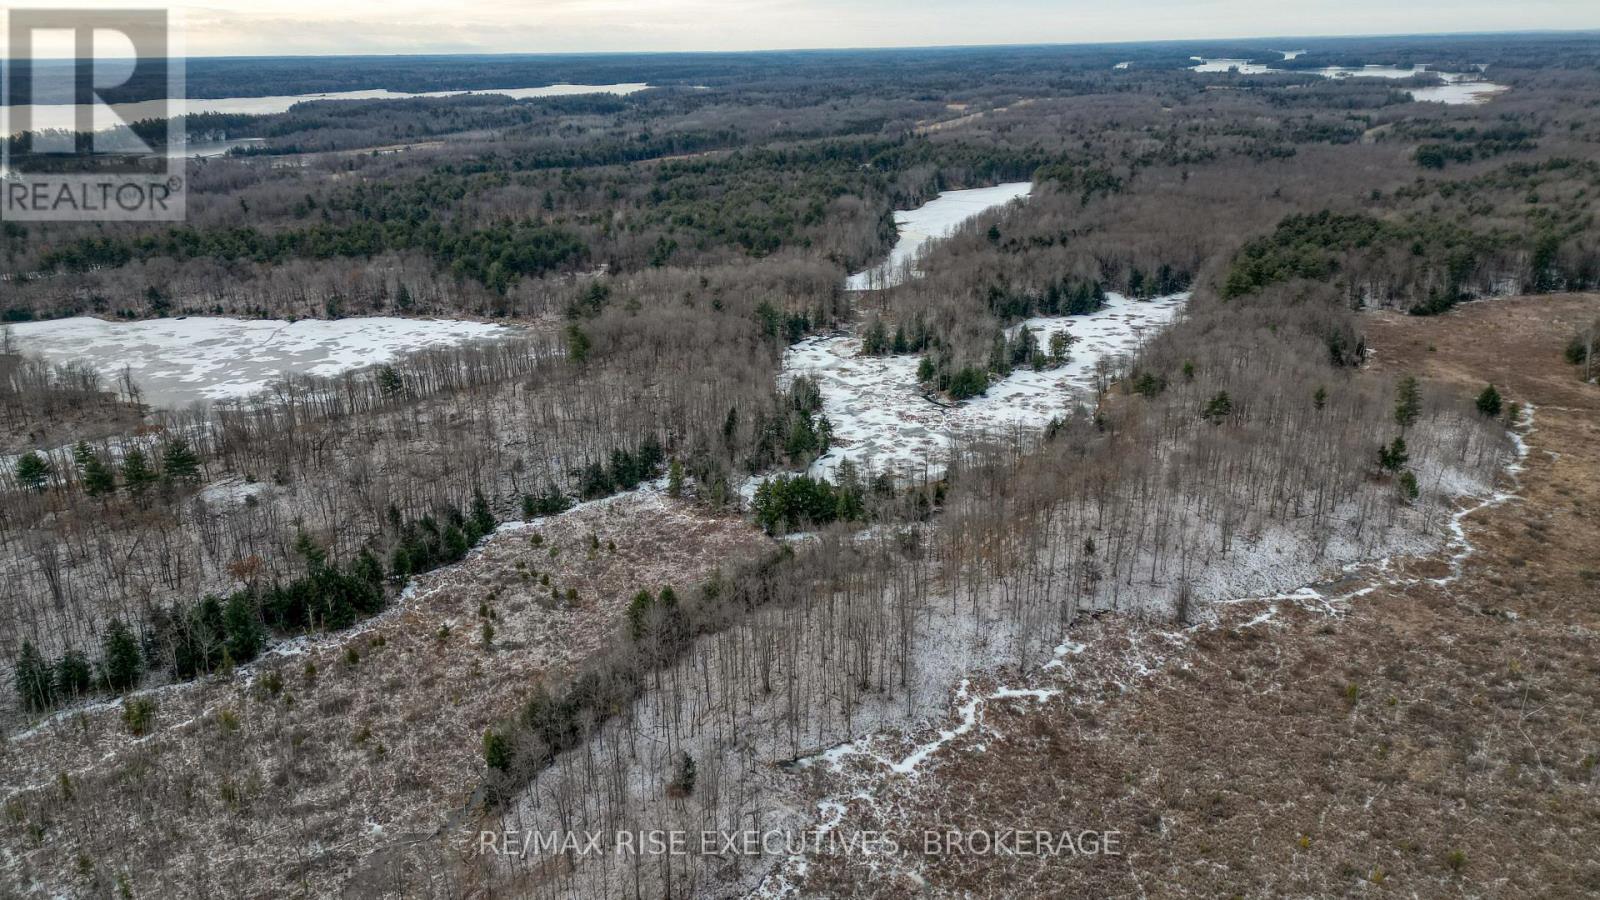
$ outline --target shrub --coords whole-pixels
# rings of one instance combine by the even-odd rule
[[[124,704],[123,720],[130,734],[136,737],[142,737],[148,732],[153,722],[157,707],[156,702],[152,699],[147,697],[129,698]]]

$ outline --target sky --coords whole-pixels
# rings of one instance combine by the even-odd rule
[[[410,53],[748,50],[804,48],[1094,42],[1330,35],[1600,29],[1600,0],[942,0],[454,0],[448,3],[413,0],[215,0],[204,4],[180,6],[189,56]],[[107,6],[140,6],[128,0],[112,0]]]

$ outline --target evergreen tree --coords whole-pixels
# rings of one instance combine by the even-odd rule
[[[1417,479],[1414,473],[1408,469],[1401,474],[1397,482],[1397,490],[1402,501],[1406,503],[1414,502],[1420,496],[1420,491]]]
[[[17,482],[23,487],[42,492],[47,485],[52,473],[52,467],[49,461],[36,452],[30,451],[17,460],[14,471]]]
[[[444,531],[442,537],[447,560],[451,562],[458,561],[466,556],[470,546],[463,531],[455,525],[448,525]]]
[[[131,689],[139,683],[145,666],[138,642],[129,628],[119,619],[113,619],[102,638],[101,676],[109,689],[120,692]]]
[[[157,479],[157,475],[150,467],[143,451],[137,447],[131,447],[124,455],[122,466],[123,482],[128,491],[135,496],[142,496]]]
[[[1403,437],[1398,436],[1387,446],[1380,446],[1378,455],[1380,468],[1389,472],[1397,472],[1404,468],[1409,459],[1407,448]]]
[[[1313,394],[1313,403],[1314,409],[1320,411],[1325,408],[1328,396],[1325,387],[1319,386]]]
[[[1394,419],[1399,428],[1406,429],[1415,424],[1420,412],[1420,392],[1417,380],[1414,376],[1405,376],[1398,382],[1396,390],[1396,402],[1394,412]]]
[[[386,397],[396,397],[404,394],[404,382],[400,374],[391,365],[383,365],[376,372],[376,382],[381,394]]]
[[[483,751],[486,764],[489,768],[503,772],[509,770],[513,761],[513,753],[510,740],[503,734],[497,731],[491,730],[485,733],[483,740]]]
[[[697,770],[694,758],[686,752],[682,752],[676,772],[668,787],[668,792],[674,796],[681,797],[693,794],[697,780]]]
[[[475,489],[471,509],[471,524],[480,536],[490,534],[496,526],[496,521],[490,509],[487,499],[480,489]]]
[[[588,360],[592,346],[591,340],[576,322],[568,324],[565,334],[568,358],[575,363],[582,364]]]
[[[1490,418],[1497,417],[1503,409],[1503,398],[1494,386],[1490,384],[1480,393],[1476,400],[1476,407],[1479,413]]]
[[[87,495],[96,497],[112,494],[116,488],[115,476],[111,469],[101,461],[98,455],[91,454],[82,466],[82,480]]]
[[[92,687],[93,679],[92,668],[88,659],[81,651],[68,650],[57,660],[54,671],[54,689],[56,697],[64,699],[79,697],[88,694]]]
[[[180,437],[175,437],[166,444],[163,451],[162,468],[164,477],[171,481],[187,482],[192,483],[199,480],[200,476],[199,458],[189,446],[186,440]]]
[[[1217,424],[1230,415],[1233,409],[1231,397],[1224,391],[1216,394],[1207,403],[1202,413],[1202,417],[1213,424]]]
[[[53,679],[50,666],[30,641],[24,640],[14,670],[14,686],[22,707],[29,711],[38,712],[49,708],[53,701]]]
[[[1059,364],[1067,359],[1070,345],[1073,339],[1067,331],[1061,330],[1052,333],[1049,338],[1048,351],[1052,360]]]
[[[667,491],[669,496],[675,498],[681,497],[684,484],[684,471],[681,462],[674,458],[669,465]]]
[[[223,617],[226,651],[234,663],[243,663],[254,659],[265,645],[266,634],[259,615],[259,610],[252,596],[247,591],[240,591],[231,596],[224,610]]]
[[[862,351],[864,355],[873,356],[882,355],[887,352],[890,346],[886,328],[881,318],[874,317],[864,333]]]

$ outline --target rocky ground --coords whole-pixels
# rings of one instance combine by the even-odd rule
[[[796,781],[834,834],[889,833],[900,853],[827,852],[790,860],[763,885],[767,895],[978,896],[1585,896],[1600,892],[1594,837],[1600,830],[1600,390],[1582,383],[1560,357],[1568,336],[1600,313],[1600,295],[1501,299],[1466,305],[1439,319],[1376,314],[1366,323],[1377,367],[1453,384],[1467,403],[1488,381],[1533,412],[1522,419],[1526,454],[1489,502],[1472,502],[1456,516],[1462,536],[1444,558],[1392,561],[1298,593],[1219,606],[1194,628],[1162,631],[1104,617],[1058,651],[1059,664],[1027,679],[1005,674],[963,685],[947,721],[917,735],[889,736],[815,761]],[[1012,854],[923,853],[925,831],[1046,830],[1057,836],[1055,850]],[[1061,832],[1080,837],[1072,852],[1061,852]],[[1118,853],[1104,852],[1104,835],[1114,832]]]

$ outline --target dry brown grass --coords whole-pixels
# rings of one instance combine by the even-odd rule
[[[346,633],[310,639],[232,675],[143,692],[158,703],[151,735],[139,741],[129,735],[115,703],[67,714],[0,747],[0,786],[7,804],[0,825],[0,891],[108,897],[125,878],[134,897],[416,896],[429,885],[479,812],[472,799],[483,775],[483,731],[511,715],[542,679],[560,679],[591,654],[616,642],[623,609],[636,590],[672,584],[685,591],[710,575],[711,568],[769,550],[772,542],[739,517],[715,517],[654,494],[601,501],[540,522],[535,529],[497,533],[462,563],[420,577],[400,607]],[[493,613],[494,641],[484,646],[481,610]]]
[[[1168,638],[1111,619],[1090,625],[1065,690],[1042,706],[1025,700],[987,703],[980,729],[945,746],[916,777],[875,784],[865,798],[852,799],[842,829],[888,828],[910,843],[925,828],[1121,829],[1126,853],[1094,858],[903,858],[897,876],[869,869],[860,858],[815,859],[803,887],[826,895],[1266,897],[1284,896],[1571,897],[1600,893],[1594,838],[1600,829],[1600,487],[1600,389],[1582,384],[1559,357],[1568,334],[1600,312],[1597,295],[1500,300],[1467,305],[1437,320],[1379,314],[1367,322],[1379,369],[1410,372],[1459,387],[1464,404],[1490,380],[1510,399],[1538,407],[1518,499],[1477,511],[1463,521],[1474,548],[1457,580],[1442,586],[1426,579],[1448,573],[1439,561],[1412,561],[1327,593],[1375,586],[1336,616],[1279,601],[1271,624],[1242,627],[1262,606],[1229,609],[1217,627],[1196,630],[1153,676],[1130,680],[1132,648],[1167,645]]]

